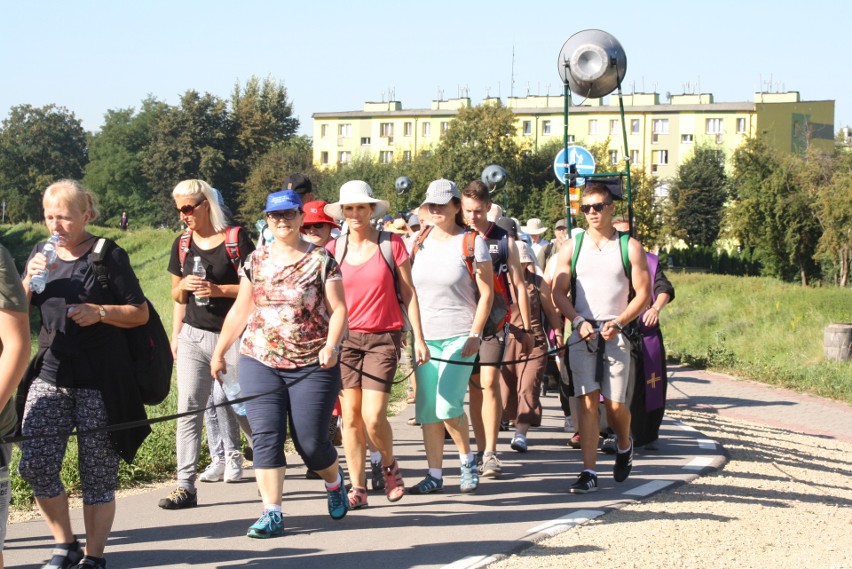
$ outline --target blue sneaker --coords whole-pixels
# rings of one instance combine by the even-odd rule
[[[339,488],[335,490],[327,489],[328,512],[332,519],[339,520],[345,517],[349,508],[349,501],[346,489],[343,483],[343,473],[341,468],[339,472],[341,481]]]
[[[256,523],[250,526],[247,532],[247,537],[253,538],[264,539],[284,535],[282,513],[277,511],[264,511]]]
[[[408,489],[410,494],[418,495],[441,492],[443,487],[443,480],[434,477],[427,473],[426,477],[420,482]]]
[[[470,493],[475,492],[479,484],[479,476],[478,469],[475,462],[469,462],[461,461],[460,490],[463,493]]]

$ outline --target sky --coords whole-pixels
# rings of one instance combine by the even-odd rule
[[[717,0],[713,2],[682,0],[579,2],[568,0],[487,1],[317,1],[313,2],[148,0],[141,2],[0,0],[3,28],[0,43],[0,119],[5,119],[12,106],[57,104],[71,110],[89,131],[98,131],[108,109],[137,108],[148,95],[174,105],[189,88],[228,99],[235,85],[253,76],[270,77],[285,84],[303,135],[312,133],[312,113],[361,110],[365,101],[401,100],[403,108],[429,108],[432,100],[469,95],[475,105],[487,96],[559,95],[563,91],[556,64],[562,45],[574,33],[591,28],[603,29],[618,38],[628,56],[623,92],[658,92],[664,102],[666,93],[712,93],[716,102],[753,101],[755,91],[799,91],[803,100],[835,100],[835,130],[852,123],[852,77],[847,59],[852,57],[852,34],[847,33],[852,7],[850,0]]]

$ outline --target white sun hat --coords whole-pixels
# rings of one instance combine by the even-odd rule
[[[371,187],[366,182],[359,180],[353,180],[345,183],[341,186],[339,191],[340,199],[336,202],[328,204],[324,207],[324,212],[331,217],[337,219],[344,219],[342,206],[353,204],[375,204],[371,218],[381,218],[387,211],[390,205],[387,201],[374,198]]]
[[[530,218],[527,223],[527,225],[520,228],[524,233],[531,235],[540,235],[546,232],[548,228],[543,226],[541,220],[537,218]]]

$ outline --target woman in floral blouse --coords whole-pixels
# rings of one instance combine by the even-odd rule
[[[211,371],[214,379],[227,370],[222,356],[245,328],[241,343],[239,369],[242,395],[257,397],[246,402],[247,416],[253,431],[254,469],[264,507],[261,517],[248,530],[248,537],[267,538],[283,535],[281,507],[286,463],[283,446],[289,420],[292,440],[305,465],[323,478],[328,494],[328,511],[334,520],[346,516],[348,501],[338,462],[337,451],[328,439],[328,424],[341,384],[338,356],[347,316],[340,270],[333,258],[323,249],[299,238],[303,215],[301,199],[290,189],[268,195],[265,213],[275,240],[259,248],[249,257],[243,268],[238,296],[224,323],[212,360]]]

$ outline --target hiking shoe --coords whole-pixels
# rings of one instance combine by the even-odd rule
[[[570,433],[575,431],[573,423],[573,420],[571,416],[567,416],[564,420],[564,431]]]
[[[601,450],[606,454],[611,455],[617,453],[617,437],[613,436],[609,436],[602,441]]]
[[[197,506],[197,493],[193,493],[182,487],[178,487],[165,498],[160,500],[158,504],[159,507],[164,509],[171,510],[183,509]]]
[[[513,438],[510,445],[512,449],[518,452],[526,453],[528,449],[527,444],[526,437],[520,433],[516,433]]]
[[[478,469],[482,477],[489,478],[498,478],[502,473],[502,462],[497,458],[496,453],[488,452],[483,455],[483,460],[482,464]]]
[[[339,520],[345,517],[349,508],[349,500],[347,495],[346,488],[343,482],[343,472],[340,468],[339,475],[341,481],[339,488],[333,490],[326,487],[327,493],[328,512],[332,519]]]
[[[575,432],[571,437],[568,442],[568,446],[575,449],[581,449],[581,441],[579,433]]]
[[[51,552],[51,557],[47,564],[46,563],[41,569],[69,569],[77,565],[83,556],[83,552],[81,551],[79,541],[75,540],[69,544],[56,544]]]
[[[569,491],[571,493],[578,494],[582,494],[594,492],[598,490],[597,476],[586,471],[583,471],[576,480],[575,483],[570,486]]]
[[[366,487],[352,487],[348,493],[348,509],[353,510],[363,508],[368,506],[368,496]]]
[[[243,457],[239,451],[233,451],[227,456],[224,471],[224,481],[227,483],[239,482],[242,478],[243,474]]]
[[[474,462],[461,461],[460,486],[460,491],[463,493],[470,493],[475,492],[479,484],[479,477],[478,470]]]
[[[107,564],[105,558],[96,558],[88,556],[84,556],[80,562],[72,567],[72,569],[106,569]]]
[[[409,494],[420,495],[441,492],[443,488],[443,480],[434,477],[427,473],[426,477],[420,482],[409,489]]]
[[[222,480],[225,472],[225,466],[224,461],[216,457],[204,471],[199,476],[199,481],[204,482],[217,482]]]
[[[281,512],[277,511],[264,511],[258,520],[254,524],[249,527],[246,535],[251,538],[264,539],[281,536],[284,532],[283,523],[283,517]]]
[[[383,482],[387,499],[391,502],[395,502],[401,499],[405,492],[404,482],[395,459],[389,467],[381,467],[383,478]]]
[[[385,490],[385,478],[383,474],[383,470],[382,466],[381,461],[377,463],[371,462],[371,476],[372,488],[374,492],[377,492]]]
[[[630,449],[626,452],[622,452],[619,450],[616,454],[615,464],[613,470],[613,475],[616,482],[622,482],[627,479],[632,469],[633,451],[634,453],[632,439]]]

